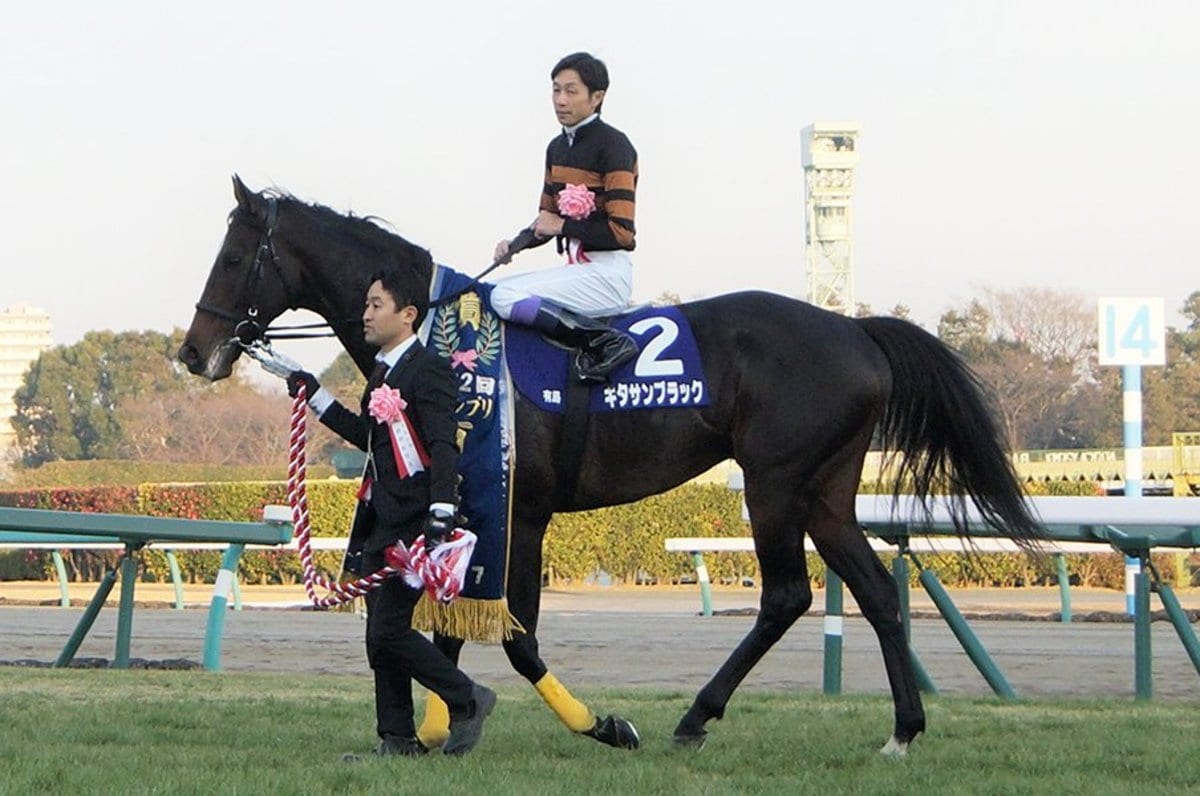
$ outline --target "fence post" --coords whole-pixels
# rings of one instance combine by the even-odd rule
[[[1065,555],[1057,552],[1055,556],[1057,576],[1061,602],[1061,609],[1060,618],[1062,623],[1070,623],[1072,619],[1072,613],[1069,578],[1065,560]]]
[[[709,574],[701,551],[692,551],[693,560],[698,582],[700,588],[702,601],[702,615],[707,617],[711,616],[713,612]]]
[[[1144,571],[1138,571],[1134,577],[1135,591],[1135,693],[1137,700],[1149,700],[1152,696],[1152,670],[1151,625],[1149,591],[1148,579]]]
[[[825,607],[824,630],[823,679],[823,693],[827,695],[837,695],[841,693],[842,656],[843,638],[843,583],[840,577],[827,566],[825,572]]]
[[[221,566],[218,571],[208,618],[204,647],[203,666],[207,671],[219,671],[222,634],[229,595],[236,578],[236,573],[240,557],[244,548],[244,544],[232,543],[226,550],[223,556]]]
[[[176,555],[172,549],[166,549],[165,553],[175,594],[175,607],[178,611],[184,609],[184,601],[181,572]]]
[[[1158,585],[1159,596],[1168,615],[1171,620],[1182,643],[1198,673],[1200,673],[1200,645],[1186,615],[1183,611],[1172,589],[1167,583],[1160,581]]]
[[[55,568],[59,583],[60,595],[60,603],[62,607],[70,607],[70,602],[67,584],[68,580],[63,558],[61,554],[58,550],[53,550],[51,553],[53,563]]]
[[[137,560],[133,554],[141,545],[127,545],[125,555],[121,562],[121,588],[119,602],[115,654],[112,667],[119,669],[129,668],[130,658],[130,647],[134,606],[134,595],[137,576]]]
[[[897,556],[893,562],[893,577],[897,586],[900,605],[900,614],[905,637],[909,650],[911,664],[920,690],[932,694],[938,693],[936,687],[924,668],[916,652],[911,643],[911,626],[909,600],[908,563],[904,556],[907,550],[907,540],[903,539],[900,544]]]
[[[114,567],[106,572],[96,592],[79,621],[59,656],[54,663],[55,668],[67,667],[73,660],[78,648],[89,631],[112,589],[117,577],[117,571]]]
[[[1015,699],[1016,695],[1011,686],[971,629],[932,571],[921,568],[919,575],[920,580],[961,645],[964,650],[996,694],[1009,699]]]

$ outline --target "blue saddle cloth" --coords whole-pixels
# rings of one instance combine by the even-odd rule
[[[613,327],[628,333],[638,342],[641,352],[637,358],[613,372],[608,383],[591,387],[589,411],[594,413],[666,408],[707,406],[710,401],[699,352],[688,321],[676,306],[640,308],[611,320]],[[548,342],[537,332],[527,327],[508,325],[505,333],[506,361],[514,385],[521,394],[544,411],[564,412],[570,351]]]

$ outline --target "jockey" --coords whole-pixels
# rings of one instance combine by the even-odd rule
[[[559,252],[566,255],[567,265],[496,280],[491,303],[501,318],[535,328],[555,340],[580,350],[576,362],[580,380],[602,384],[613,370],[637,356],[638,346],[630,336],[614,329],[594,317],[613,315],[628,307],[632,293],[632,251],[635,245],[634,209],[638,157],[628,137],[599,118],[609,79],[604,62],[582,51],[562,58],[551,72],[554,110],[563,131],[548,143],[539,215],[529,227],[534,247],[556,238]],[[520,247],[504,239],[495,246],[494,262],[508,262]]]

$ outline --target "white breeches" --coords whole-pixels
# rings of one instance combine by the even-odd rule
[[[523,300],[539,297],[586,316],[607,316],[617,314],[629,306],[632,296],[632,259],[626,250],[588,252],[591,263],[569,264],[515,275],[496,280],[491,299],[493,307],[502,318],[509,319],[514,305]]]

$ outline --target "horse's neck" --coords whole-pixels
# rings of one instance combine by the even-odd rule
[[[342,345],[360,367],[369,367],[375,350],[364,341],[360,322],[363,298],[360,291],[379,264],[378,241],[363,240],[350,219],[343,219],[346,223],[345,235],[337,235],[337,242],[319,231],[329,228],[330,221],[300,203],[294,206],[297,234],[289,235],[289,243],[300,263],[302,285],[297,297],[299,306],[320,315],[332,328]],[[395,246],[399,249],[410,245],[397,236]],[[403,258],[407,253],[402,251],[398,257]],[[430,280],[437,270],[431,269]]]

